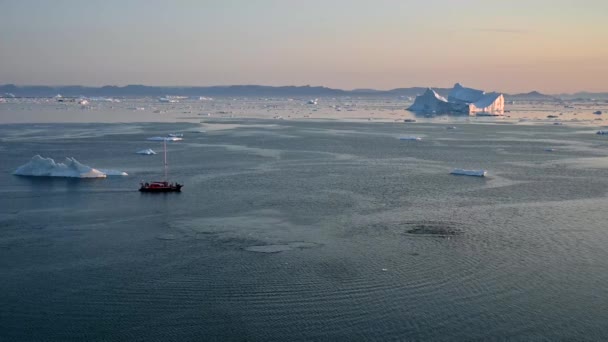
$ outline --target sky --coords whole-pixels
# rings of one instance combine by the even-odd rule
[[[281,85],[317,85],[345,89],[365,88],[386,89],[416,86],[450,87],[457,82],[473,87],[508,92],[524,92],[535,90],[550,93],[584,91],[608,91],[608,1],[604,0],[329,0],[228,0],[206,1],[113,0],[93,1],[67,0],[0,0],[0,84],[13,83],[21,85],[125,85],[130,84],[196,86],[242,84]]]

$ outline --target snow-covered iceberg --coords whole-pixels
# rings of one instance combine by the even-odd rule
[[[475,176],[480,177],[484,177],[488,174],[486,170],[472,170],[460,169],[456,168],[451,171],[450,174],[457,175]]]
[[[121,171],[96,169],[80,163],[74,158],[67,157],[64,164],[56,162],[51,158],[44,158],[39,155],[35,155],[28,163],[21,166],[13,172],[14,175],[25,176],[61,177],[86,178],[103,178],[116,175],[127,176],[127,173]]]
[[[141,150],[136,152],[137,154],[148,155],[154,155],[157,153],[151,149],[143,149],[145,150]]]
[[[153,141],[180,141],[184,139],[180,137],[176,137],[169,136],[165,137],[151,137],[146,140]]]

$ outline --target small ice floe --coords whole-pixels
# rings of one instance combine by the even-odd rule
[[[608,135],[608,130],[600,130],[596,132],[596,134],[601,135]]]
[[[312,99],[308,101],[307,104],[312,105],[317,105],[318,103],[318,99]]]
[[[454,130],[458,128],[455,126],[449,126],[445,128],[448,130]]]
[[[174,137],[168,136],[166,137],[153,137],[147,138],[147,140],[152,141],[180,141],[184,139],[180,137]]]
[[[557,150],[554,148],[547,148],[543,151],[550,152],[554,152]]]
[[[559,125],[560,126],[564,124],[561,122],[554,122],[553,125]]]
[[[181,133],[170,133],[169,132],[168,137],[183,137],[183,134]]]
[[[66,158],[65,163],[56,162],[51,158],[44,158],[39,155],[35,155],[28,163],[21,166],[13,172],[14,175],[23,176],[52,177],[90,178],[104,178],[108,176],[126,176],[129,175],[125,172],[114,170],[96,169],[80,163],[74,158]]]
[[[422,139],[423,138],[412,136],[403,136],[398,138],[400,139],[398,140],[405,141],[421,141]]]
[[[480,177],[484,177],[487,175],[487,171],[482,169],[483,170],[470,170],[454,168],[449,174],[456,175],[475,176]]]
[[[164,103],[177,103],[178,101],[178,100],[166,97],[162,97],[158,98],[158,101]]]
[[[601,115],[602,113],[602,111],[598,111],[600,110],[596,111],[592,114],[598,115]]]
[[[141,150],[136,152],[137,154],[146,155],[154,155],[157,153],[151,149],[143,149],[145,150]]]

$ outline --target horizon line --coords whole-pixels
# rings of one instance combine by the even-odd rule
[[[348,89],[327,87],[323,85],[313,85],[309,84],[303,85],[276,85],[254,84],[242,84],[208,85],[160,85],[138,84],[135,83],[122,85],[110,84],[101,85],[97,86],[93,85],[73,84],[58,84],[54,85],[48,84],[28,84],[6,83],[0,85],[0,87],[10,86],[21,87],[47,87],[51,88],[66,87],[100,88],[107,87],[111,87],[124,88],[130,86],[139,86],[155,88],[209,88],[232,87],[245,87],[250,86],[276,88],[292,87],[299,88],[303,88],[307,87],[314,88],[323,88],[331,90],[335,90],[349,92],[361,90],[383,92],[393,91],[399,89],[427,88],[436,89],[451,89],[451,87],[416,86],[406,86],[387,89],[365,88],[356,88]],[[608,90],[602,91],[594,91],[580,90],[573,92],[547,93],[534,89],[529,91],[519,91],[515,93],[511,93],[499,91],[496,91],[508,95],[521,94],[526,94],[536,92],[545,95],[572,95],[581,93],[598,94],[608,94]]]

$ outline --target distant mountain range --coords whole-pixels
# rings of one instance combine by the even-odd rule
[[[177,87],[137,85],[91,87],[81,86],[19,86],[12,84],[0,85],[0,97],[14,96],[19,97],[52,97],[60,94],[65,97],[93,96],[108,97],[150,97],[173,96],[200,96],[233,97],[243,96],[254,97],[313,97],[362,96],[413,97],[424,93],[425,87],[400,88],[389,90],[362,89],[348,90],[335,89],[319,86],[277,86],[243,85],[195,87]],[[534,91],[526,94],[505,94],[506,100],[544,100],[571,99],[608,99],[608,93],[592,93],[584,92],[573,94],[547,95]],[[442,96],[447,96],[451,88],[432,88]]]

